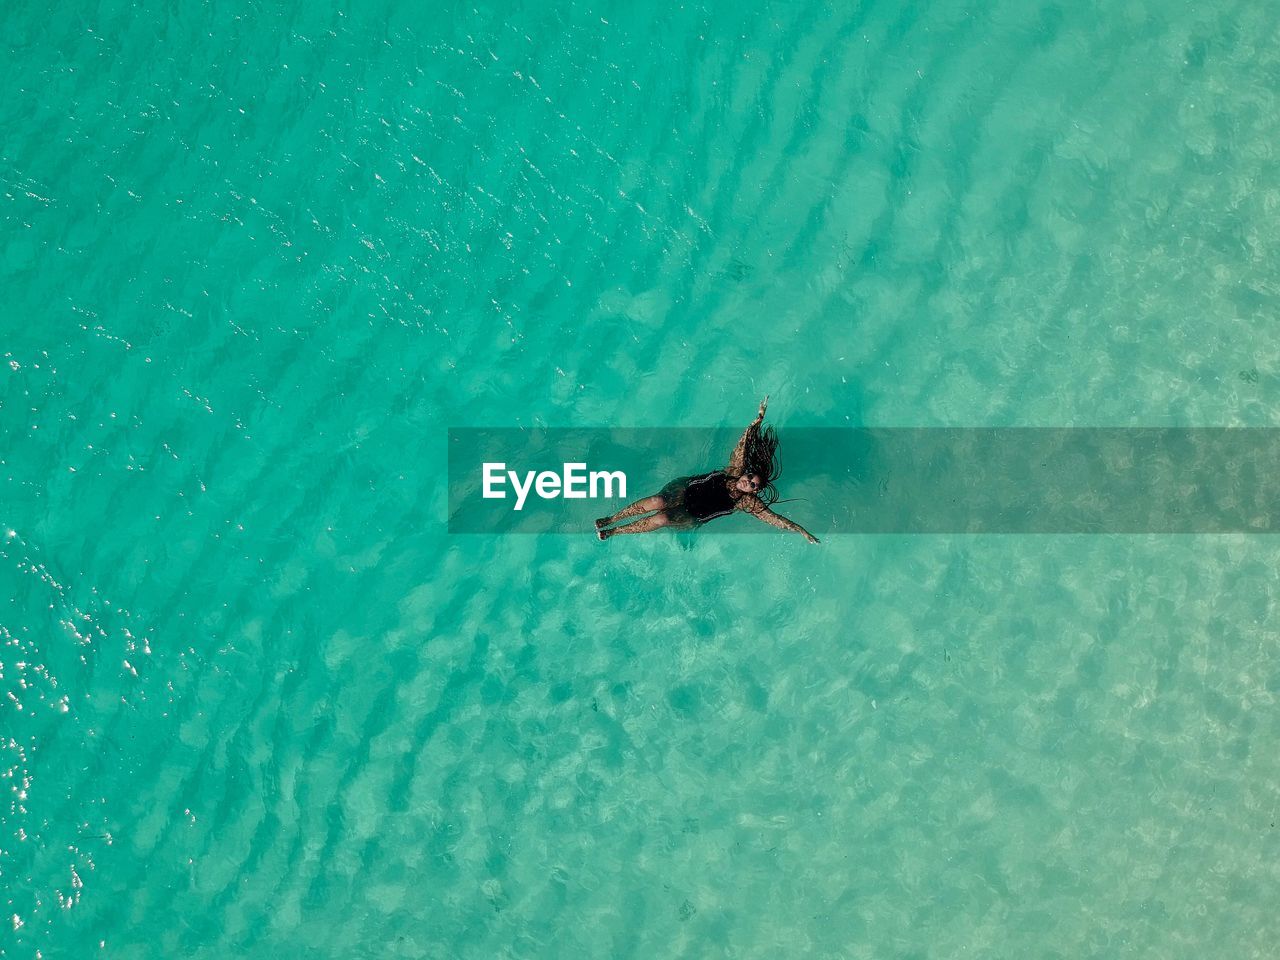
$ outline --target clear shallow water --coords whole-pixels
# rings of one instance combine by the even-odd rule
[[[815,549],[797,538],[594,539],[445,537],[445,425],[714,425],[745,422],[765,391],[778,426],[799,425],[1274,425],[1277,399],[1277,15],[1263,4],[995,5],[758,5],[276,9],[108,5],[4,10],[0,105],[1,565],[5,795],[0,810],[6,956],[754,957],[1272,955],[1280,805],[1274,543],[1239,537],[837,537]]]

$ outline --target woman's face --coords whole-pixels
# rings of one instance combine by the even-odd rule
[[[763,485],[759,475],[754,473],[740,477],[737,482],[736,486],[739,491],[745,493],[755,493],[759,491]]]

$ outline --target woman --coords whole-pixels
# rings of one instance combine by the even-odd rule
[[[757,417],[744,431],[726,468],[696,476],[680,477],[664,486],[658,494],[636,501],[615,514],[594,521],[601,541],[613,535],[643,533],[669,526],[686,528],[698,526],[740,509],[778,528],[801,533],[812,543],[819,543],[818,539],[790,520],[772,512],[769,506],[779,499],[773,484],[781,472],[777,457],[778,438],[772,426],[760,431],[768,400],[767,395],[760,405]],[[641,514],[649,515],[624,525],[608,529],[610,525]]]

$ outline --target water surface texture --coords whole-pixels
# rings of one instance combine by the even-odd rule
[[[1277,426],[1279,406],[1280,9],[1263,2],[717,3],[10,3],[0,11],[0,823],[3,958],[500,958],[1273,957],[1280,870],[1276,540],[1245,536],[832,536],[816,547],[797,537],[449,536],[446,532],[446,427],[738,427],[766,392],[785,447],[788,426]],[[801,524],[822,514],[812,499],[786,505]]]

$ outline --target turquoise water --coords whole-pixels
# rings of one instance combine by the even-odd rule
[[[2,957],[1268,957],[1274,954],[1280,784],[1275,541],[1244,537],[829,537],[817,548],[796,537],[454,537],[445,534],[444,439],[447,426],[744,425],[766,391],[785,446],[787,426],[1277,425],[1280,14],[1267,4],[823,3],[396,5],[108,3],[6,6],[0,16],[0,360],[0,624]],[[793,503],[795,519],[821,530],[820,504]]]

